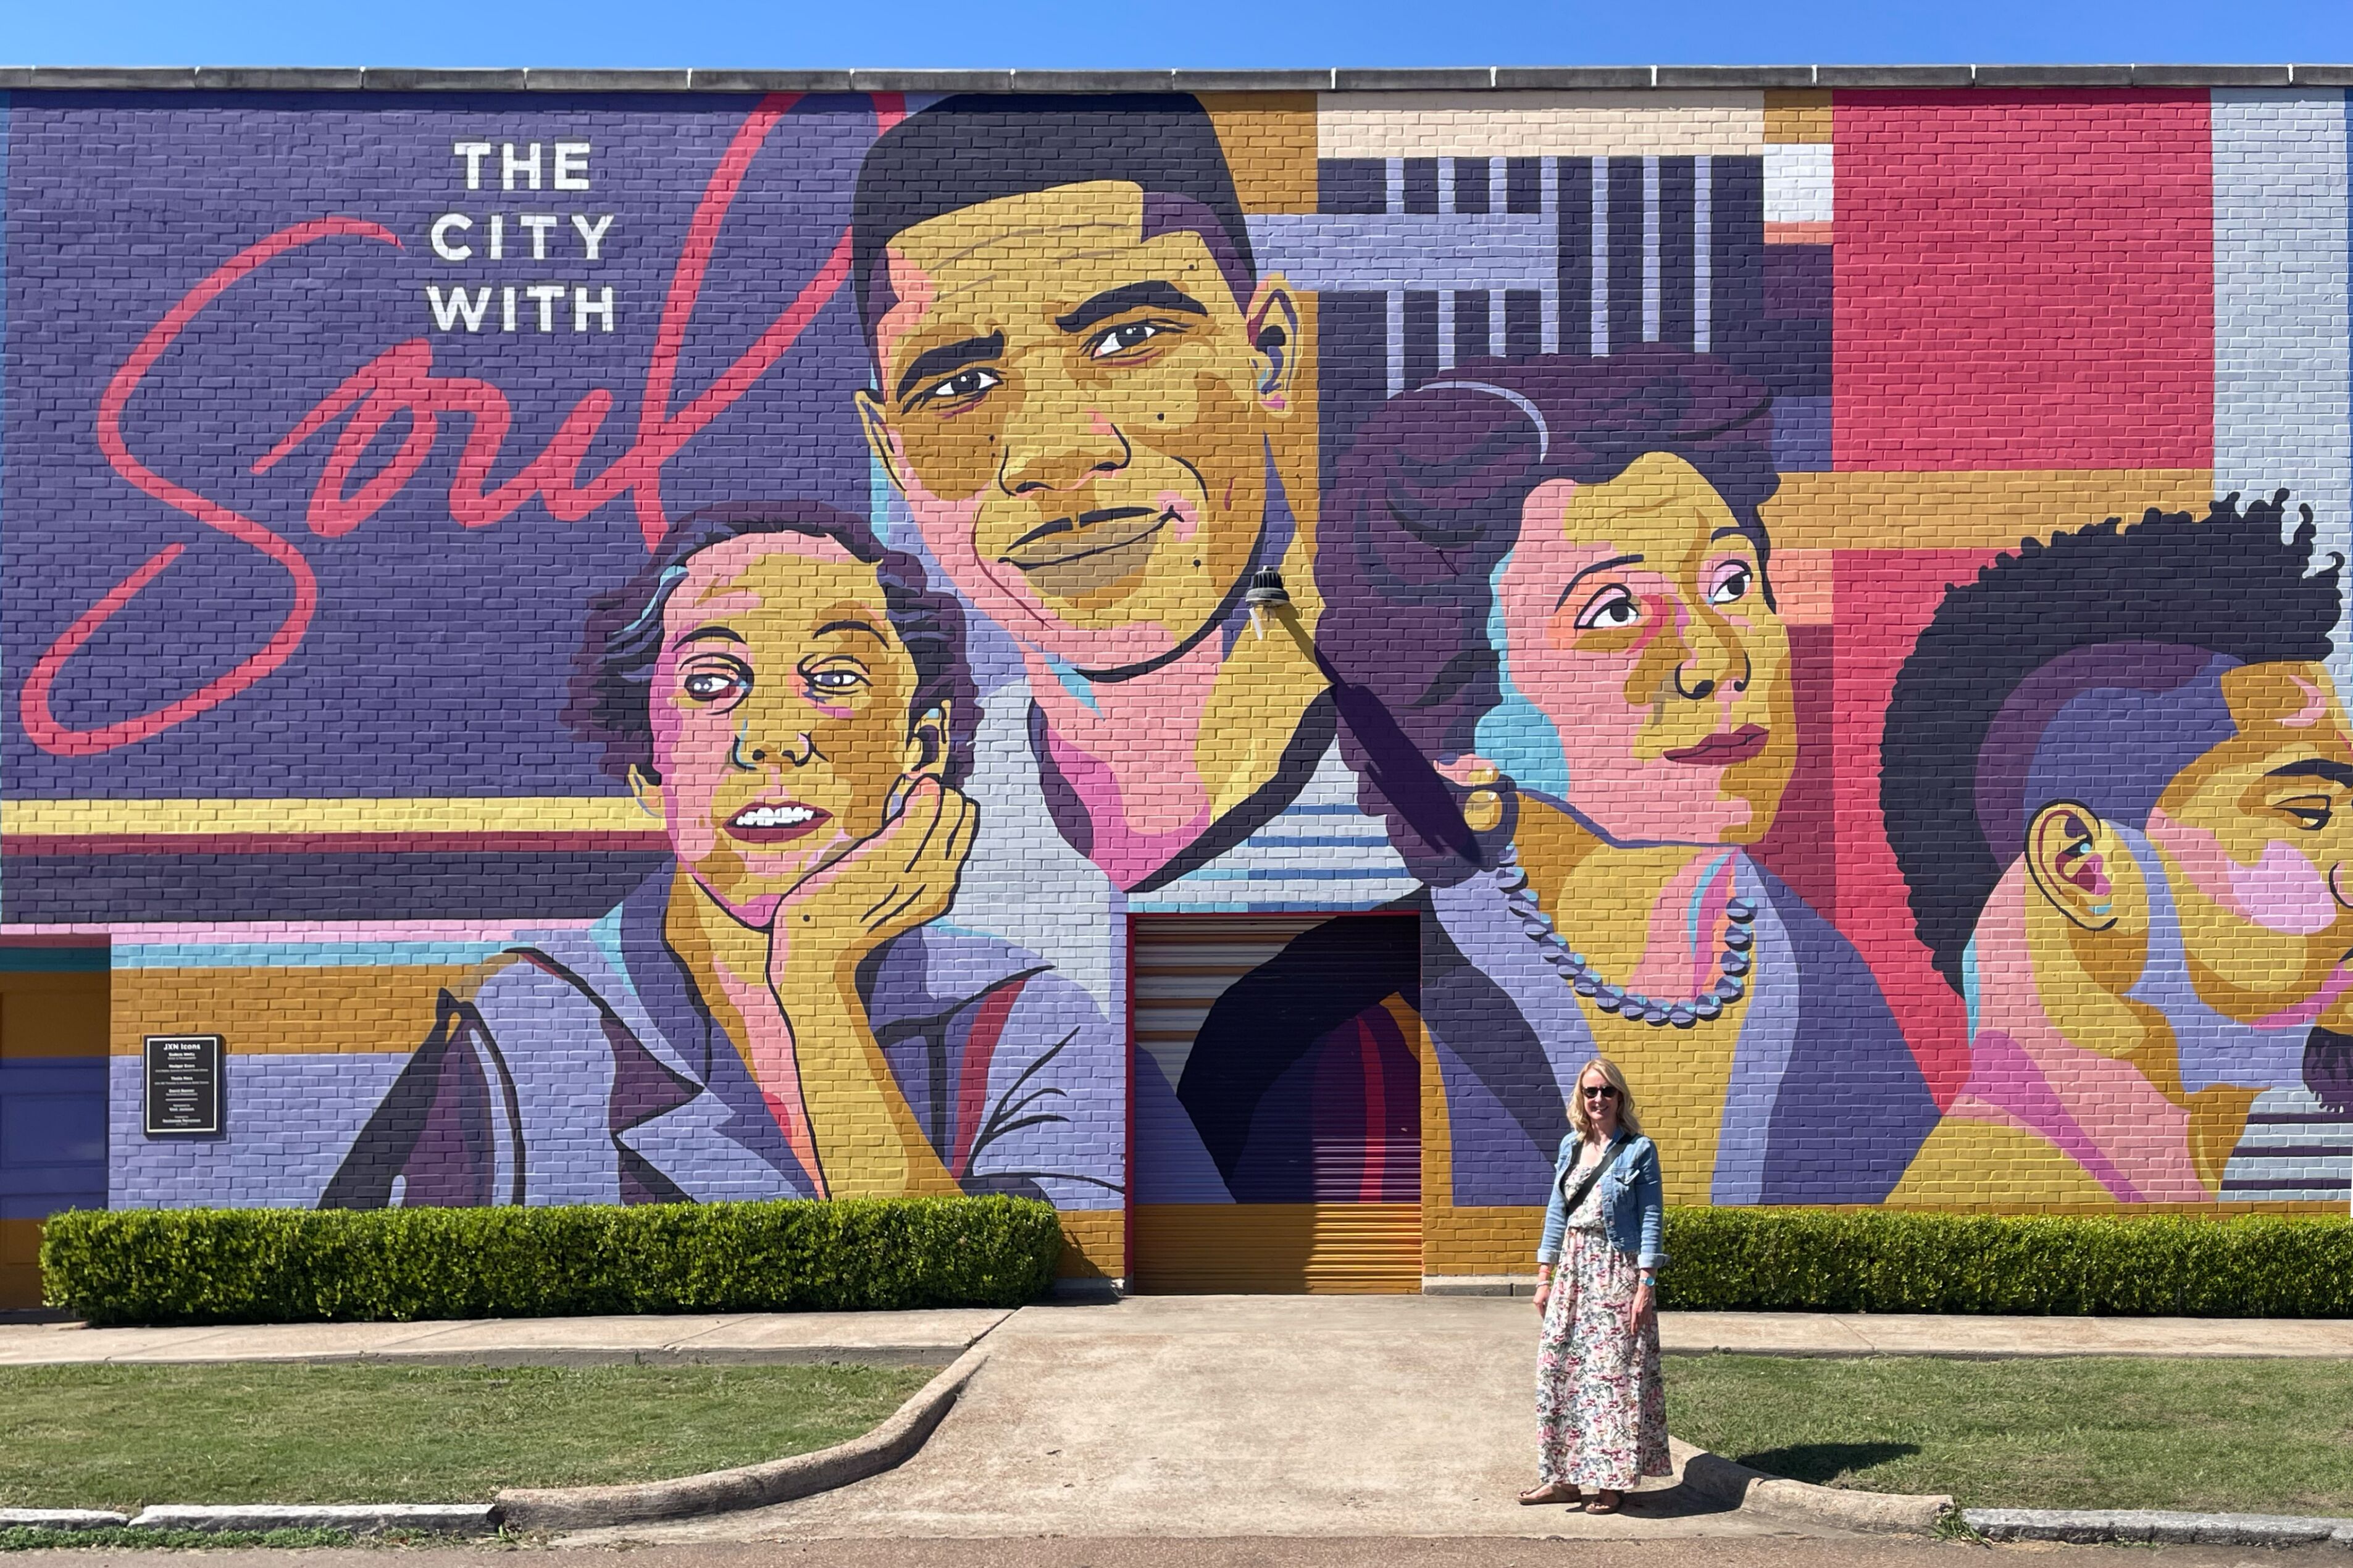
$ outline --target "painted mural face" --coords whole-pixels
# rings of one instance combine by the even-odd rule
[[[1769,828],[1795,762],[1795,730],[1786,626],[1766,602],[1757,542],[1689,462],[1654,452],[1605,484],[1580,487],[1561,479],[1540,485],[1524,503],[1520,540],[1497,581],[1512,681],[1555,727],[1567,763],[1570,805],[1596,829],[1618,842],[1754,843]]]
[[[747,926],[768,926],[780,900],[807,872],[881,829],[898,804],[900,784],[927,767],[944,716],[927,714],[911,735],[907,706],[918,680],[913,659],[892,628],[874,569],[829,539],[776,532],[734,539],[692,556],[665,610],[665,646],[653,671],[649,705],[656,777],[634,776],[640,800],[663,816],[675,855],[711,896]]]
[[[2225,1016],[2245,1023],[2310,1024],[2334,1006],[2353,981],[2344,965],[2353,942],[2353,741],[2326,670],[2317,665],[2269,664],[2229,670],[2221,684],[2239,732],[2186,768],[2161,796],[2148,824],[2148,837],[2165,860],[2194,981],[2202,998]]]
[[[1254,346],[1274,317],[1288,324],[1292,307],[1278,280],[1263,284],[1245,312],[1199,234],[1181,228],[1145,237],[1144,193],[1134,184],[1098,181],[991,201],[914,226],[891,242],[888,278],[896,301],[876,324],[880,395],[860,395],[870,440],[902,491],[935,557],[980,609],[1022,640],[1085,669],[1113,669],[1160,657],[1191,638],[1226,606],[1257,547],[1267,497],[1264,423],[1288,412],[1288,325],[1263,352]]]

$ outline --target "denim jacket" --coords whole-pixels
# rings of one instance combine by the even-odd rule
[[[1654,1269],[1667,1259],[1662,1248],[1663,1219],[1662,1184],[1656,1147],[1649,1138],[1637,1135],[1598,1180],[1598,1193],[1607,1237],[1620,1251],[1634,1256],[1640,1268]],[[1577,1160],[1583,1143],[1580,1135],[1573,1131],[1560,1144],[1537,1259],[1540,1264],[1555,1264],[1558,1258],[1567,1219],[1563,1182]]]

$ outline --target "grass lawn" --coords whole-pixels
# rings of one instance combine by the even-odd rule
[[[640,1481],[741,1465],[824,1447],[871,1429],[934,1374],[932,1368],[822,1365],[549,1368],[402,1367],[325,1364],[0,1368],[0,1506],[133,1509],[150,1503],[488,1501],[500,1488]]]
[[[1988,1361],[1888,1357],[1836,1360],[1715,1353],[1664,1358],[1671,1429],[1686,1440],[1771,1474],[1823,1484],[1883,1491],[1952,1494],[1962,1506],[2158,1509],[2353,1516],[2353,1363],[2337,1361],[2084,1358]]]

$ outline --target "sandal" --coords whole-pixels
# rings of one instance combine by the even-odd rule
[[[1540,1505],[1556,1503],[1575,1505],[1586,1500],[1576,1484],[1555,1481],[1519,1492],[1516,1500],[1523,1505]]]
[[[1594,1515],[1609,1515],[1620,1512],[1627,1500],[1625,1492],[1603,1489],[1587,1508],[1586,1512]]]

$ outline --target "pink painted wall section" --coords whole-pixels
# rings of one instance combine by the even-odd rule
[[[1834,103],[1836,171],[1834,464],[1840,469],[2204,468],[2212,463],[2214,258],[2209,96],[2202,92],[1975,92],[1841,95]]]
[[[1851,936],[1873,972],[1939,1105],[1948,1104],[1970,1074],[1970,1053],[1963,1002],[1936,973],[1914,933],[1906,883],[1887,839],[1881,789],[1881,762],[1884,723],[1899,673],[1920,631],[1930,622],[1948,584],[1966,582],[1995,554],[1989,551],[1850,551],[1838,554],[1834,583],[1842,615],[1835,629],[1835,723],[1830,744],[1834,779],[1838,876],[1835,924]]]

